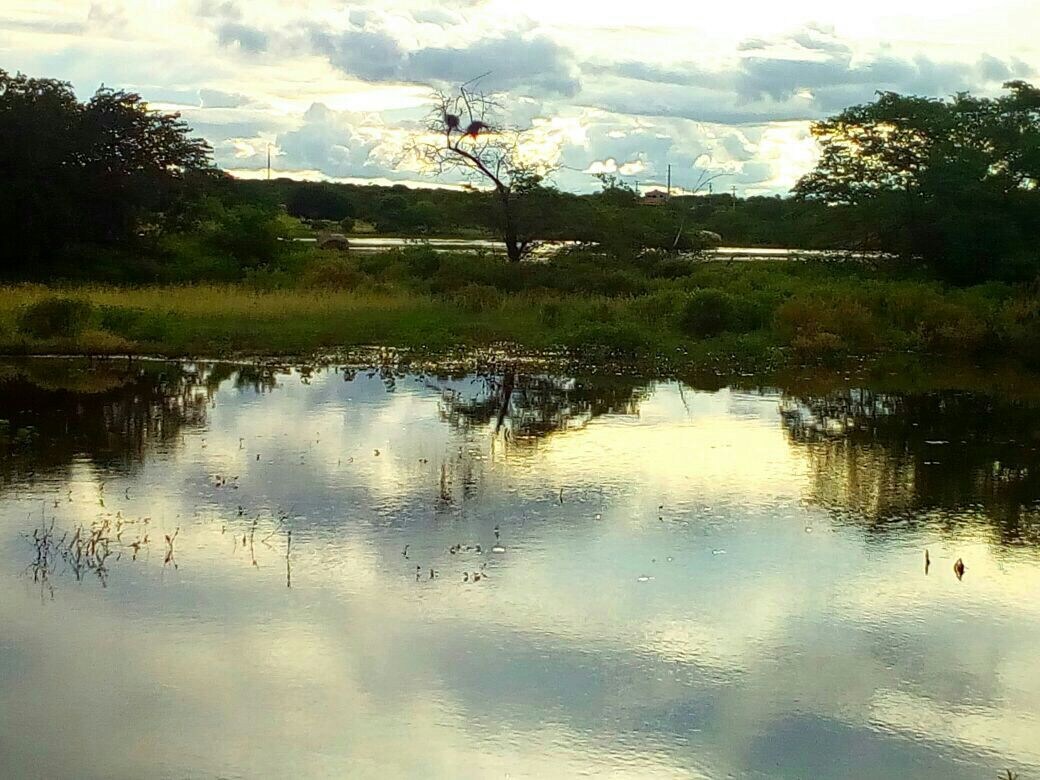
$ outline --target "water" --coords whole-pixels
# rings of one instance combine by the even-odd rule
[[[707,261],[748,262],[771,260],[815,261],[874,262],[890,257],[882,253],[851,250],[810,250],[793,248],[741,247],[724,246],[706,249],[695,255]],[[505,253],[504,244],[500,241],[485,239],[447,238],[414,238],[349,236],[350,251],[373,252],[415,246],[426,246],[436,251],[451,252],[486,252]],[[532,254],[533,259],[548,259],[562,249],[575,246],[579,242],[569,241],[546,241],[537,245]],[[317,238],[295,238],[298,243],[317,243]]]
[[[628,377],[422,376],[332,369],[277,371],[235,366],[28,361],[0,368],[0,730],[0,777],[228,777],[692,777],[993,778],[1005,770],[1040,777],[1040,454],[1040,398],[939,390],[889,395],[838,383],[816,393],[754,388],[710,390]]]

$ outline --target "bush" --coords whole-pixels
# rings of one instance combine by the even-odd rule
[[[100,326],[105,331],[128,339],[161,343],[169,336],[168,318],[162,313],[139,308],[116,306],[105,306],[100,309]]]
[[[470,312],[483,312],[498,308],[502,303],[502,296],[497,289],[486,285],[469,284],[456,292],[453,296],[455,303],[463,309]]]
[[[548,301],[542,305],[541,310],[542,321],[547,326],[551,328],[557,327],[562,322],[564,311],[564,307],[562,303],[558,301]]]
[[[775,325],[779,333],[797,352],[827,356],[847,351],[867,352],[876,348],[881,340],[879,332],[879,324],[870,311],[859,302],[845,298],[827,299],[820,298],[796,297],[779,306],[775,315]]]
[[[678,289],[665,289],[633,300],[632,309],[643,321],[649,324],[662,326],[670,329],[674,327],[688,300],[688,296],[682,291]]]
[[[93,307],[89,302],[67,298],[46,298],[25,307],[18,316],[17,328],[21,333],[38,339],[63,338],[74,338],[83,332],[90,323],[93,313]]]
[[[684,334],[700,338],[709,338],[734,329],[737,319],[737,308],[734,298],[727,293],[714,289],[697,290],[689,296],[680,314],[679,325]]]
[[[301,285],[308,288],[334,290],[353,290],[363,285],[368,278],[357,268],[356,264],[346,258],[331,256],[323,256],[315,259],[308,264],[302,274],[300,281]]]
[[[631,322],[590,322],[580,327],[566,338],[566,346],[584,351],[588,357],[618,356],[630,357],[641,355],[650,348],[650,339]]]

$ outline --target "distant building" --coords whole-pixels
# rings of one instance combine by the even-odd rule
[[[650,190],[643,194],[641,202],[646,205],[660,205],[666,203],[669,199],[669,195],[666,191],[654,189],[655,190]]]

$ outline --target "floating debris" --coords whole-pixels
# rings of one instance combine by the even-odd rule
[[[496,544],[491,548],[491,552],[495,554],[503,554],[506,552],[506,548],[500,544]]]

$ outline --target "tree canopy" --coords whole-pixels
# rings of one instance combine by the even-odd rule
[[[1040,222],[1040,90],[1020,80],[1005,84],[1006,93],[993,99],[962,93],[943,100],[881,92],[873,103],[851,107],[812,128],[822,150],[817,167],[796,185],[798,196],[855,208],[860,232],[879,248],[926,260],[940,275],[957,282],[1035,272],[1038,259],[1034,244]]]
[[[0,72],[0,172],[5,184],[0,190],[0,255],[5,273],[18,273],[23,269],[55,261],[67,246],[79,243],[118,243],[128,241],[150,227],[178,219],[185,203],[185,189],[193,178],[211,174],[210,148],[204,141],[193,137],[178,115],[151,111],[139,95],[102,87],[86,102],[78,101],[69,83]]]

